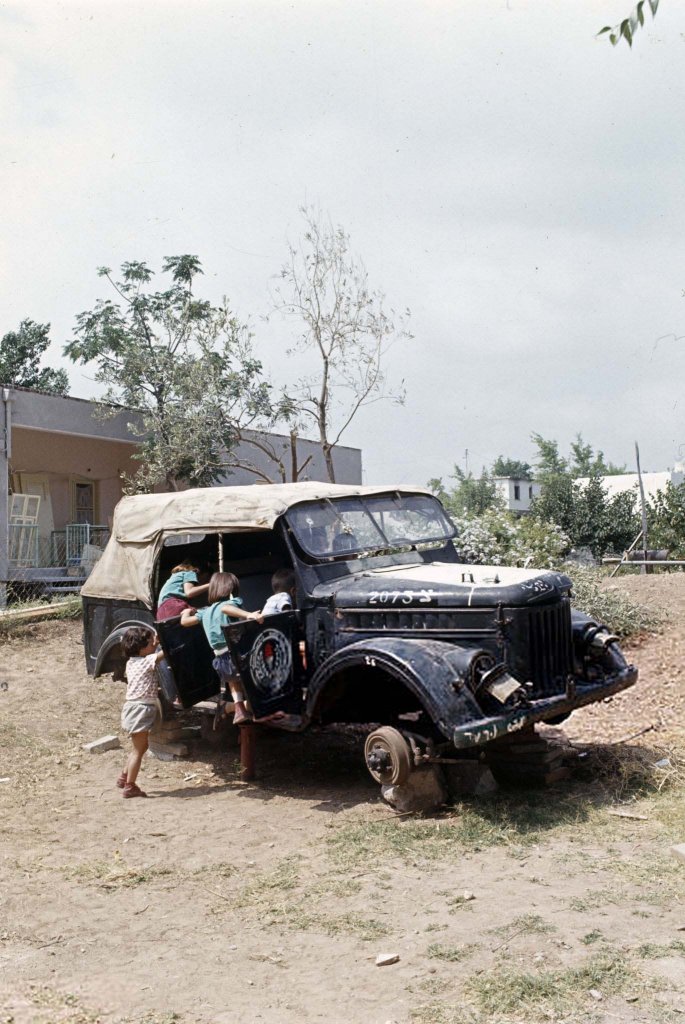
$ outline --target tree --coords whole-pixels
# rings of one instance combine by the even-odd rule
[[[493,464],[491,472],[493,477],[503,477],[518,480],[531,480],[533,475],[532,468],[529,463],[509,458],[499,455]]]
[[[428,482],[428,486],[442,502],[450,514],[454,516],[468,515],[473,516],[482,515],[486,510],[502,507],[502,502],[497,493],[496,486],[492,478],[484,468],[479,478],[475,478],[471,472],[465,473],[460,467],[455,465],[451,479],[456,480],[456,485],[450,490],[446,489],[441,478],[434,478]]]
[[[65,354],[78,364],[96,363],[95,379],[107,387],[102,402],[111,414],[124,406],[141,412],[143,423],[140,451],[134,456],[141,464],[134,477],[127,482],[131,490],[150,490],[162,480],[171,491],[183,483],[206,487],[238,464],[269,480],[268,475],[234,456],[234,449],[249,428],[268,428],[291,410],[287,398],[274,398],[270,384],[262,377],[262,366],[252,351],[250,331],[231,313],[226,300],[218,307],[193,295],[194,280],[202,271],[199,259],[191,254],[165,258],[162,271],[172,278],[167,288],[155,292],[151,286],[153,272],[142,262],[123,263],[120,280],[115,280],[109,268],[100,268],[98,272],[113,287],[119,301],[100,300],[92,310],[81,313],[76,320],[75,338],[65,346]],[[249,438],[249,442],[269,455],[267,442]]]
[[[538,450],[538,457],[536,462],[537,478],[543,485],[552,478],[559,476],[569,476],[573,479],[578,477],[603,476],[626,473],[626,467],[607,462],[601,449],[595,452],[591,444],[585,442],[581,434],[577,434],[575,439],[571,444],[571,454],[568,459],[560,455],[558,441],[545,439],[539,433],[532,433],[531,438]]]
[[[333,451],[361,408],[385,398],[400,402],[404,399],[403,386],[387,390],[384,366],[388,350],[400,338],[412,338],[407,329],[409,310],[400,315],[390,308],[386,313],[384,296],[379,292],[370,290],[367,272],[361,260],[350,252],[350,239],[347,233],[308,208],[301,211],[305,221],[304,237],[296,246],[290,245],[288,259],[282,270],[273,298],[274,309],[301,325],[302,330],[294,351],[313,353],[318,363],[318,371],[302,377],[292,391],[298,424],[314,423],[323,450],[329,481],[335,481]]]
[[[20,387],[24,387],[59,395],[68,395],[69,381],[66,371],[40,367],[41,360],[50,343],[49,334],[51,324],[40,324],[30,319],[25,319],[20,324],[18,331],[5,334],[0,341],[0,383]]]

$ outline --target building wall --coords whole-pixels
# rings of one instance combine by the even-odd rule
[[[665,490],[668,483],[677,486],[683,483],[685,475],[682,471],[667,471],[658,472],[642,472],[642,479],[646,500],[653,499],[659,490]],[[639,497],[639,483],[637,473],[612,475],[602,477],[601,482],[607,494],[610,498],[620,493],[634,491]],[[584,486],[589,482],[589,478],[578,478],[577,483]]]
[[[529,512],[534,498],[540,495],[541,488],[540,484],[531,480],[521,480],[510,478],[495,478],[494,482],[499,495],[503,500],[507,509],[514,512]]]

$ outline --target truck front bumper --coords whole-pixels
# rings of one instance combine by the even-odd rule
[[[461,749],[481,745],[539,722],[562,715],[568,714],[578,708],[607,698],[633,685],[637,679],[637,667],[628,665],[614,672],[600,683],[581,684],[577,682],[570,692],[534,701],[527,705],[519,707],[506,714],[469,721],[454,728],[452,735],[452,742],[456,748]]]

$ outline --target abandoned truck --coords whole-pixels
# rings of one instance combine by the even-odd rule
[[[378,782],[401,783],[422,759],[446,757],[483,745],[538,722],[559,723],[576,708],[608,697],[634,684],[638,671],[626,662],[610,630],[571,606],[572,580],[558,572],[465,564],[460,556],[458,533],[438,500],[422,488],[351,486],[305,482],[293,484],[223,487],[124,498],[116,508],[110,541],[82,590],[87,668],[94,677],[110,672],[123,679],[122,633],[133,624],[153,624],[157,596],[172,567],[184,561],[237,574],[245,607],[260,610],[270,593],[271,576],[278,568],[292,567],[296,578],[295,610],[226,627],[225,634],[257,720],[295,730],[335,723],[369,724],[365,745],[366,766]],[[187,708],[217,693],[219,687],[204,629],[182,629],[177,617],[156,624],[181,703]]]

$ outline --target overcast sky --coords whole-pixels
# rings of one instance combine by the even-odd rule
[[[0,2],[0,177],[4,216],[0,257],[0,333],[13,330],[24,317],[51,323],[55,363],[79,313],[108,293],[95,268],[140,259],[157,268],[166,254],[195,253],[203,260],[207,297],[227,295],[238,316],[253,323],[258,350],[276,385],[288,383],[293,367],[285,355],[294,329],[276,318],[265,324],[270,286],[301,226],[298,207],[312,203],[343,225],[389,305],[411,308],[414,340],[394,346],[387,375],[407,385],[406,406],[374,405],[356,420],[344,440],[363,449],[366,482],[418,482],[449,473],[455,461],[478,471],[500,454],[531,459],[531,431],[557,439],[565,451],[578,430],[612,460],[632,463],[634,439],[640,442],[643,468],[667,468],[684,444],[685,290],[685,17],[682,6],[666,0],[629,49],[594,34],[629,13],[631,0],[522,0],[242,2],[64,2]],[[96,389],[85,373],[71,368],[73,394],[91,398]]]

